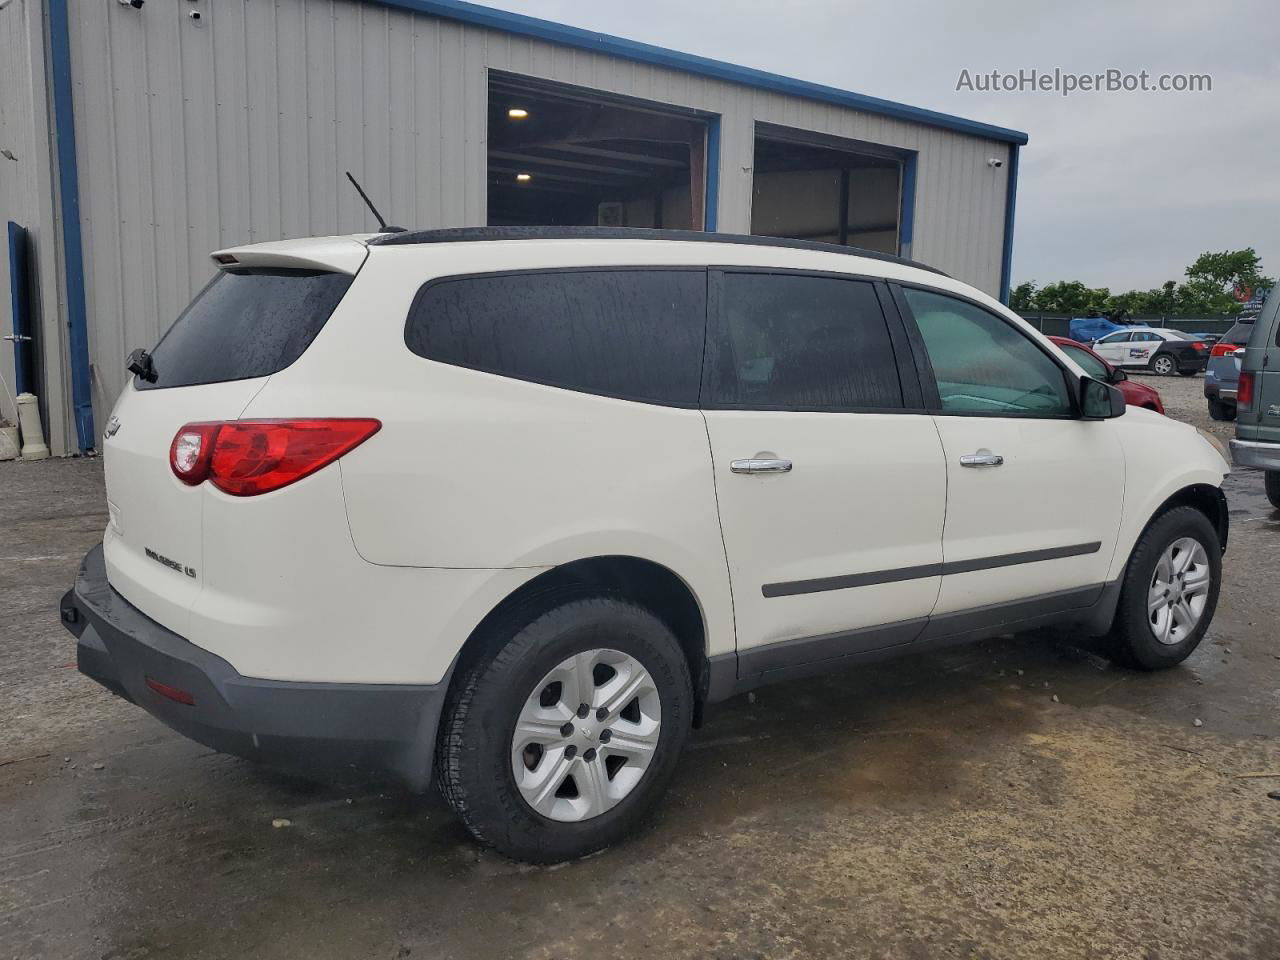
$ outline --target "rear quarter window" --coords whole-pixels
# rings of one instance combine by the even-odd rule
[[[405,343],[412,352],[427,359],[484,372],[586,393],[665,405],[697,406],[705,332],[706,272],[701,269],[587,269],[469,276],[429,282],[416,296],[406,322]]]
[[[197,296],[151,352],[155,382],[134,378],[138,390],[216,383],[269,376],[293,364],[312,343],[355,279],[348,274],[303,270],[238,270],[220,272]]]

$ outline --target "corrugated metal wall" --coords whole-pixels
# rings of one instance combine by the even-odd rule
[[[44,354],[44,367],[36,372],[46,419],[45,427],[52,450],[68,453],[69,399],[63,374],[66,366],[65,325],[61,322],[58,238],[45,69],[44,11],[41,0],[13,0],[0,10],[0,66],[4,74],[0,86],[0,149],[8,153],[0,157],[0,336],[12,333],[8,252],[3,235],[4,223],[11,220],[28,229],[31,274],[28,278],[33,331]],[[0,376],[11,391],[14,387],[13,352],[8,341],[0,343]],[[0,388],[0,416],[13,420],[14,412],[6,391]]]
[[[999,283],[1006,172],[986,165],[989,156],[1007,157],[1008,145],[674,71],[351,0],[155,0],[140,11],[103,0],[71,0],[76,121],[96,412],[100,423],[125,379],[121,358],[133,346],[150,345],[209,276],[208,251],[234,243],[373,229],[375,224],[342,176],[351,168],[389,218],[409,226],[479,225],[486,221],[486,91],[490,68],[721,114],[719,230],[749,233],[754,124],[760,121],[919,151],[913,255],[995,294]]]

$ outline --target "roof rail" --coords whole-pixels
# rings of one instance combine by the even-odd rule
[[[899,256],[838,244],[774,237],[667,229],[644,228],[536,226],[494,226],[433,229],[381,234],[368,240],[369,245],[390,246],[441,243],[487,241],[586,239],[651,240],[736,244],[808,250],[849,255],[905,265],[945,276],[949,276],[936,268]]]

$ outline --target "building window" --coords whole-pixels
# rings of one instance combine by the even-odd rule
[[[827,242],[893,254],[899,254],[902,164],[898,158],[786,138],[766,130],[756,135],[751,226],[752,234]]]

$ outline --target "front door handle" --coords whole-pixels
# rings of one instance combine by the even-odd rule
[[[733,473],[742,474],[753,474],[786,473],[792,471],[793,463],[788,459],[739,459],[731,462],[730,466]]]
[[[973,454],[962,455],[959,459],[961,465],[967,467],[976,467],[999,466],[1003,464],[1004,460],[1003,456],[983,450]]]

